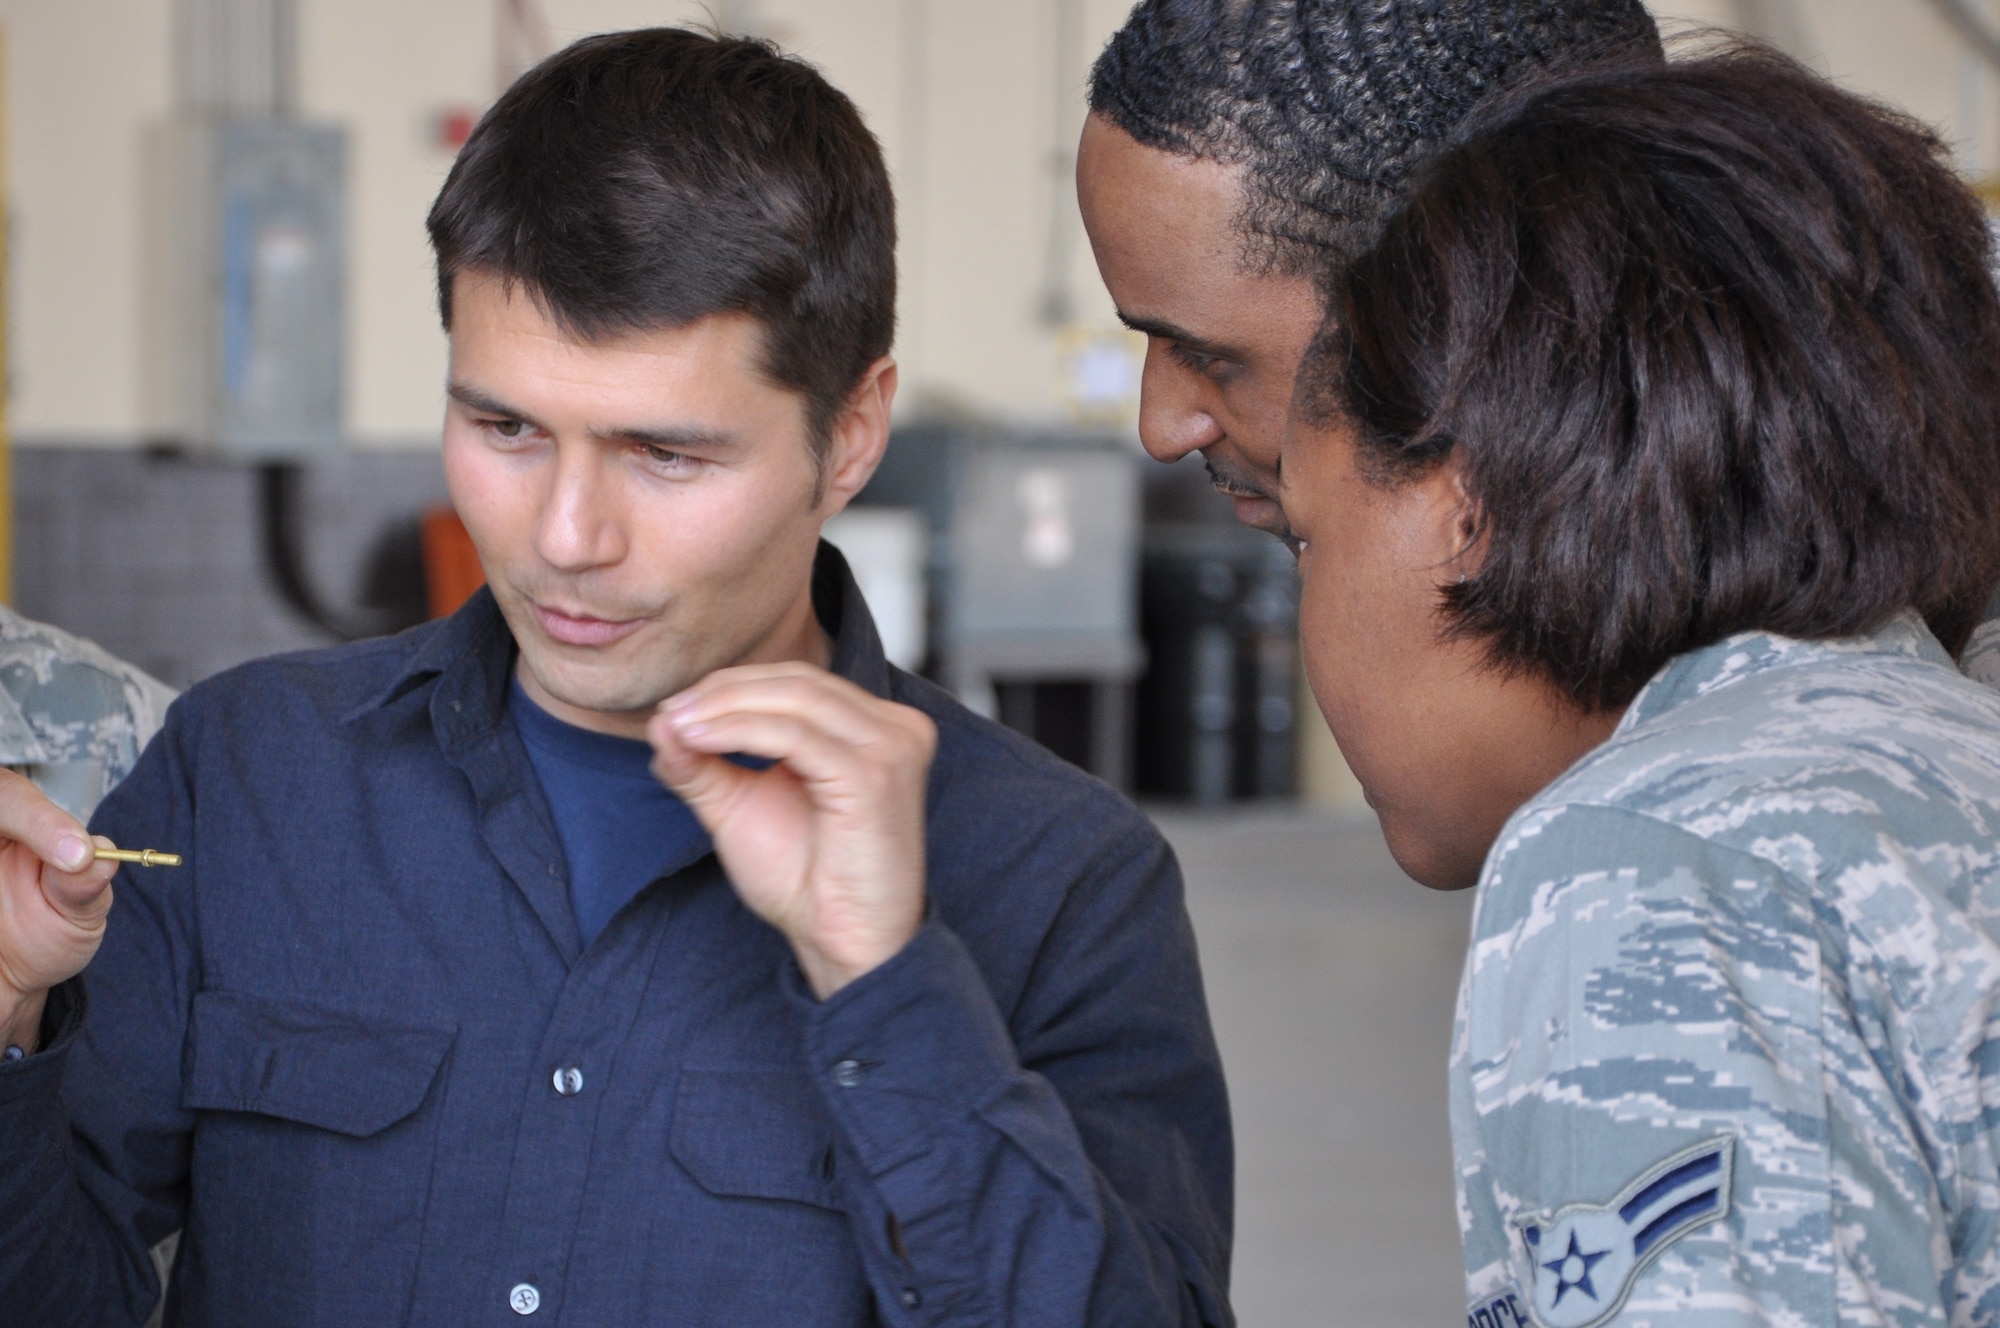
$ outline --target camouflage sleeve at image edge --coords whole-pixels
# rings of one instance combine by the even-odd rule
[[[1517,822],[1489,864],[1461,994],[1452,1058],[1452,1109],[1471,1321],[1478,1328],[1589,1328],[1606,1323],[1686,1326],[1995,1323],[1995,1208],[1990,1175],[1937,1176],[1925,1157],[1953,1152],[1948,1140],[1979,1135],[1977,1084],[1965,1120],[1950,1105],[1913,1110],[1883,1077],[1892,1063],[1921,1103],[1960,1102],[1967,1085],[1925,1083],[1923,1067],[1888,1050],[1911,1041],[1887,999],[1847,971],[1841,942],[1819,926],[1807,887],[1772,863],[1625,809],[1558,805]],[[1993,946],[1927,916],[1910,890],[1912,938],[1936,947],[1938,964],[1994,968]],[[1976,1009],[1953,1013],[1976,1039],[1988,1032]],[[1958,1213],[1939,1212],[1941,1188],[1965,1197]],[[1942,1234],[1948,1224],[1960,1227],[1957,1269]]]
[[[2000,689],[2000,594],[1997,594],[1984,619],[1975,631],[1961,659],[1961,665],[1966,675],[1990,687]]]
[[[0,764],[27,775],[54,801],[85,821],[106,792],[128,773],[162,721],[174,693],[162,683],[86,641],[0,608]]]

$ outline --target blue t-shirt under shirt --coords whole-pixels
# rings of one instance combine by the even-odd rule
[[[587,948],[618,911],[650,883],[694,863],[711,849],[710,840],[690,808],[651,774],[652,748],[645,742],[589,731],[561,721],[535,704],[515,680],[510,685],[509,708],[546,797],[568,866],[571,902],[583,943]]]

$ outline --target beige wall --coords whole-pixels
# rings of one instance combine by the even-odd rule
[[[901,198],[904,284],[900,346],[907,400],[937,396],[1008,414],[1051,414],[1057,401],[1053,336],[1035,317],[1051,207],[1056,23],[1053,0],[768,0],[739,3],[734,12],[817,63],[856,99],[883,142]],[[129,445],[145,436],[139,261],[144,230],[139,157],[144,126],[170,111],[169,0],[0,0],[9,46],[9,183],[14,221],[15,432],[32,439]],[[422,444],[435,433],[444,363],[421,219],[451,160],[427,140],[430,117],[447,104],[483,105],[494,89],[492,0],[302,0],[302,111],[346,124],[351,132],[351,263],[347,421],[360,442]],[[614,27],[702,20],[729,7],[671,0],[545,0],[557,41]],[[1061,137],[1073,139],[1086,63],[1123,14],[1123,0],[1087,0],[1080,39],[1066,59],[1074,79]],[[1110,310],[1071,222],[1070,265],[1088,318],[1108,322]]]
[[[544,0],[559,41],[597,29],[725,15],[754,25],[815,61],[856,98],[883,141],[902,201],[904,295],[899,355],[905,366],[906,400],[934,396],[1013,415],[1053,414],[1058,399],[1053,333],[1037,318],[1053,197],[1067,209],[1069,193],[1051,159],[1081,117],[1081,80],[1089,59],[1123,15],[1126,0],[1085,0],[1073,47],[1062,55],[1069,85],[1057,105],[1057,0],[582,0]],[[140,186],[142,129],[170,110],[169,0],[0,0],[6,33],[15,430],[26,437],[128,445],[144,436],[139,264],[146,224]],[[349,426],[363,442],[424,445],[435,432],[444,346],[435,324],[421,218],[450,161],[426,141],[430,116],[445,104],[482,104],[493,88],[492,0],[302,0],[304,111],[348,124],[352,136]],[[1907,107],[1964,143],[1966,168],[1989,173],[2000,163],[2000,112],[1990,83],[1922,0],[1712,0],[1663,6],[1673,19],[1727,23],[1758,16],[1815,64],[1854,86]],[[1110,311],[1074,228],[1065,236],[1079,316],[1107,323]]]
[[[139,421],[140,195],[140,125],[169,106],[168,12],[165,0],[4,0],[0,5],[7,38],[6,107],[12,414],[16,430],[117,438],[132,435]]]
[[[2000,111],[1993,88],[1994,79],[1925,0],[1670,0],[1652,5],[1666,32],[1711,26],[1747,28],[1851,88],[1900,107],[1940,129],[1958,150],[1961,169],[1983,177],[2000,166]],[[1991,9],[2000,20],[2000,4]]]

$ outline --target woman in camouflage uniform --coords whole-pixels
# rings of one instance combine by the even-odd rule
[[[1303,630],[1312,684],[1405,869],[1427,885],[1479,887],[1450,1074],[1471,1320],[1476,1325],[2000,1324],[2000,698],[1953,667],[2000,582],[2000,328],[1985,219],[1930,133],[1765,53],[1596,69],[1506,98],[1427,168],[1377,244],[1345,274],[1284,451],[1284,506],[1302,544]]]

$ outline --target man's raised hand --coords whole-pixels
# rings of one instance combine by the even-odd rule
[[[779,929],[790,941],[805,976],[822,999],[894,956],[919,929],[924,911],[926,788],[936,729],[923,712],[882,699],[812,664],[782,663],[724,668],[664,704],[648,726],[657,776],[692,808],[713,839],[719,859],[747,907]],[[751,770],[724,759],[731,752],[772,759],[769,769]]]
[[[80,823],[49,801],[30,781],[13,772],[0,769],[0,1042],[34,1050],[47,990],[81,972],[98,950],[112,900],[110,883],[117,864],[93,861],[94,844]]]

